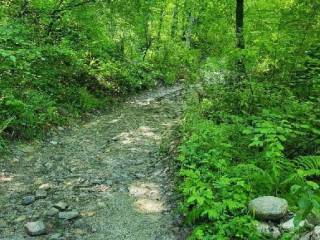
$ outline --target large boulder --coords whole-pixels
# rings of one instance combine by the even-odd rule
[[[287,214],[288,210],[288,204],[286,200],[281,198],[270,196],[262,196],[264,197],[259,197],[250,201],[249,206],[249,210],[257,219],[266,221],[267,220],[279,220],[285,216]]]

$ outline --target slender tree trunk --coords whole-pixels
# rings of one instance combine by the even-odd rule
[[[235,0],[237,1],[236,8],[236,47],[241,50],[245,49],[244,29],[244,0]],[[240,76],[241,77],[243,77],[245,75],[246,69],[245,71],[245,66],[243,56],[240,55],[239,59],[237,61],[237,69]]]
[[[244,36],[243,32],[244,26],[244,0],[237,0],[236,15],[236,30],[237,44],[237,48],[242,49],[246,48],[245,47]]]

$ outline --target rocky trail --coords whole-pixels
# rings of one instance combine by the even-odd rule
[[[160,155],[160,147],[163,135],[170,131],[177,122],[182,109],[182,87],[176,86],[169,89],[163,88],[143,93],[128,100],[118,105],[109,113],[101,116],[97,116],[88,122],[65,129],[61,128],[53,133],[51,137],[45,141],[29,144],[17,144],[12,147],[10,154],[0,157],[0,207],[0,239],[16,240],[23,239],[52,239],[155,240],[166,240],[185,239],[179,228],[179,216],[176,212],[173,199],[172,182],[170,178],[169,159],[164,160]]]

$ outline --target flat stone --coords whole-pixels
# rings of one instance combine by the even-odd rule
[[[59,202],[55,204],[54,203],[54,207],[62,211],[64,211],[68,208],[68,204],[62,201]]]
[[[25,221],[27,218],[27,216],[23,215],[21,216],[20,216],[14,220],[15,223],[19,223]]]
[[[50,209],[46,211],[45,215],[49,217],[52,217],[58,214],[59,212],[60,211],[56,208],[53,207],[51,208]]]
[[[23,197],[22,201],[22,205],[29,205],[35,202],[36,199],[35,196],[29,195],[31,196],[27,196]]]
[[[36,199],[43,199],[47,197],[47,191],[43,190],[44,189],[40,189],[36,191],[35,196]]]
[[[25,229],[28,234],[28,235],[33,236],[37,236],[46,234],[47,232],[46,228],[43,222],[41,221],[37,221],[35,222],[29,222],[25,224]]]
[[[80,216],[78,215],[80,215],[78,211],[70,211],[66,212],[59,212],[58,218],[59,217],[61,219],[67,220],[71,220],[76,218]]]
[[[252,200],[249,204],[249,209],[252,214],[258,219],[263,220],[279,220],[285,216],[288,210],[288,204],[286,200],[284,199],[271,196],[264,196]]]
[[[45,184],[40,185],[38,189],[41,190],[48,190],[52,187],[49,183],[45,183]]]

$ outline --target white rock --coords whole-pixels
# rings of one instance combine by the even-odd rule
[[[42,221],[39,221],[35,222],[29,222],[25,224],[25,228],[27,233],[31,236],[37,236],[46,234],[47,232],[46,228],[43,222]]]
[[[316,226],[313,231],[312,235],[311,240],[320,240],[320,226]]]
[[[293,231],[295,227],[294,222],[294,218],[292,218],[287,221],[280,224],[280,229],[287,232]],[[304,220],[302,221],[298,224],[298,226],[299,228],[304,227],[306,225],[306,221]]]

